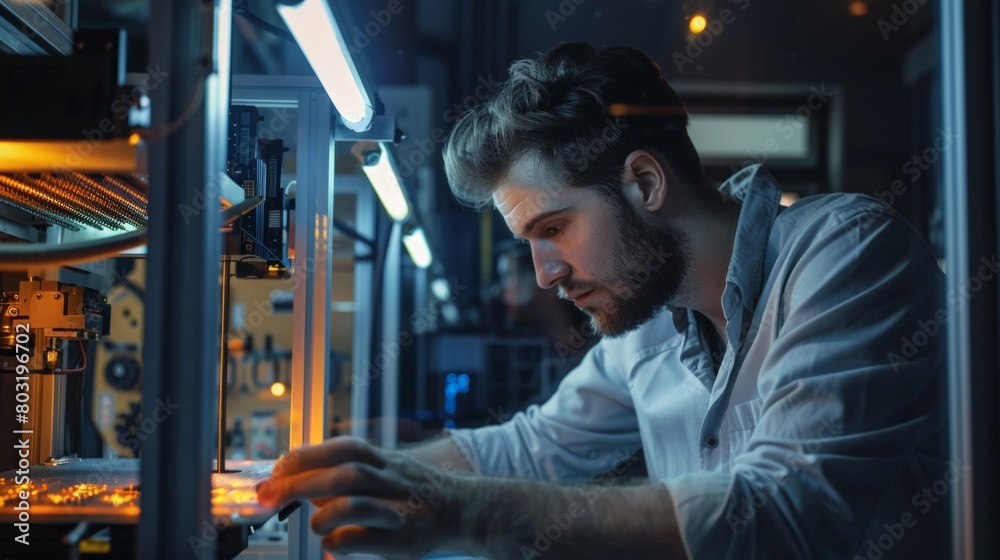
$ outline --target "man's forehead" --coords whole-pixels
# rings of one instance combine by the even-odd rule
[[[553,208],[559,198],[554,196],[555,191],[549,188],[529,185],[513,184],[508,183],[503,185],[494,192],[494,204],[505,219],[521,217],[529,217],[536,214],[543,213]]]
[[[494,204],[505,218],[515,213],[521,215],[544,212],[566,193],[561,193],[565,188],[557,175],[535,158],[524,158],[512,167],[493,195]]]

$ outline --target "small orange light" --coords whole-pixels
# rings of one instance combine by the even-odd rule
[[[801,199],[801,194],[794,192],[782,192],[780,203],[781,206],[790,206],[796,202]]]
[[[279,397],[283,396],[286,392],[286,388],[284,384],[280,382],[276,382],[271,385],[271,392],[273,396]]]
[[[851,2],[848,7],[848,10],[851,16],[860,17],[866,15],[868,11],[868,6],[866,2],[861,0],[857,0]]]
[[[698,34],[704,31],[707,26],[707,21],[705,17],[701,14],[697,14],[691,18],[689,24],[689,28],[693,34]]]
[[[137,133],[132,133],[129,137],[128,142],[129,140],[129,145],[133,146],[138,145],[141,139],[141,136]]]

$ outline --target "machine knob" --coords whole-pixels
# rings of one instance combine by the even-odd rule
[[[138,383],[141,371],[141,367],[138,361],[134,358],[130,356],[117,356],[109,361],[106,366],[104,372],[105,378],[109,385],[120,390],[125,390],[132,389]]]

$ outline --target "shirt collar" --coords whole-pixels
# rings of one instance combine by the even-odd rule
[[[725,181],[719,188],[728,196],[742,203],[731,261],[727,274],[727,288],[723,296],[739,297],[742,305],[752,313],[756,309],[763,281],[763,271],[767,240],[780,207],[781,191],[775,180],[763,166],[756,164],[744,168]],[[676,330],[681,333],[685,332],[692,319],[689,308],[677,308],[672,311],[672,318]],[[724,309],[729,306],[723,301]]]
[[[746,167],[729,178],[720,186],[720,190],[732,198],[742,201],[742,208],[740,212],[732,255],[727,275],[727,283],[735,287],[744,307],[751,312],[755,310],[763,283],[763,271],[767,241],[780,207],[781,191],[776,181],[764,167],[758,164]],[[724,308],[728,307],[727,302],[723,301]]]

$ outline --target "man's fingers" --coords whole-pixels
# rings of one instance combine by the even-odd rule
[[[364,463],[349,462],[333,466],[265,480],[257,488],[259,502],[263,505],[278,505],[298,499],[308,499],[328,497],[343,494],[367,494],[382,495],[389,486],[384,479],[380,469]]]
[[[334,438],[315,445],[302,447],[293,450],[275,463],[272,473],[272,478],[288,476],[293,474],[323,467],[332,466],[347,462],[355,462],[366,463],[379,468],[383,467],[385,462],[374,446],[362,439],[348,436]]]
[[[324,506],[317,509],[310,521],[310,528],[316,533],[322,535],[329,533],[339,527],[351,525],[363,526],[370,529],[398,530],[406,521],[409,514],[404,507],[399,505],[397,501],[365,496],[339,496],[328,501]]]
[[[321,546],[326,549],[339,553],[348,554],[354,552],[371,552],[371,549],[364,545],[376,539],[387,538],[390,536],[385,531],[368,529],[360,526],[344,526],[338,528],[327,534],[321,540]]]
[[[358,552],[373,554],[388,558],[418,558],[423,555],[404,551],[404,547],[395,542],[397,536],[391,531],[379,529],[372,529],[355,525],[349,525],[336,528],[321,539],[321,544],[323,548],[339,554]]]

